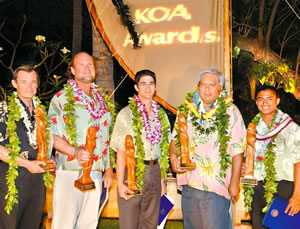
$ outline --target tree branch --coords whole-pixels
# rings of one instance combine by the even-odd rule
[[[258,34],[258,38],[259,44],[262,48],[264,44],[264,42],[263,28],[264,20],[263,22],[264,14],[264,10],[265,0],[260,0],[259,13],[259,17]]]
[[[237,27],[242,26],[247,27],[253,30],[258,31],[258,28],[244,23],[240,23],[234,22],[234,26],[233,24],[232,29],[236,28]]]
[[[300,32],[298,29],[295,33],[291,34],[287,39],[287,36],[292,26],[293,26],[296,19],[295,17],[294,19],[290,24],[285,33],[281,43],[280,44],[281,48],[280,49],[280,54],[278,55],[282,56],[282,54],[283,50],[286,45],[287,42],[294,36],[298,33]]]
[[[267,31],[265,39],[265,45],[270,46],[270,43],[269,43],[272,30],[275,17],[278,7],[278,6],[280,2],[280,0],[276,0],[276,1],[272,9],[272,11],[271,15],[269,19]]]
[[[21,41],[24,27],[26,23],[27,19],[26,20],[26,15],[24,15],[24,20],[21,26],[19,33],[19,37],[14,47],[12,54],[11,61],[9,67],[11,70],[12,75],[13,73],[13,66],[14,60],[16,53],[17,48],[19,45]]]

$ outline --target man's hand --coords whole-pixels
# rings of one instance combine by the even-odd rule
[[[128,193],[133,194],[134,192],[128,188],[129,187],[124,184],[118,184],[118,188],[119,196],[122,198],[126,200],[128,200],[134,196],[132,195],[128,195],[125,193]]]
[[[90,153],[81,148],[77,148],[79,149],[76,149],[74,157],[78,160],[80,166],[83,166],[85,162],[89,161],[90,157]]]
[[[188,170],[182,169],[180,167],[180,162],[179,158],[174,155],[173,154],[170,158],[172,169],[174,172],[179,173],[184,173]]]
[[[299,212],[300,210],[300,196],[298,195],[293,194],[293,196],[289,199],[289,203],[286,209],[285,208],[285,213],[289,215],[289,216],[293,216]]]
[[[233,203],[236,203],[239,198],[240,188],[239,183],[233,182],[232,181],[229,185],[228,190],[231,197]]]
[[[52,156],[50,160],[50,161],[55,167],[55,169],[53,171],[56,169],[56,161],[54,156]]]
[[[188,170],[182,169],[180,169],[180,161],[178,157],[178,152],[177,148],[175,144],[175,140],[171,140],[169,148],[170,156],[170,160],[172,168],[173,171],[177,173],[183,173],[187,171]]]
[[[230,195],[233,203],[234,203],[238,200],[239,196],[240,188],[239,184],[240,182],[241,169],[243,160],[243,154],[242,153],[235,155],[232,159],[232,170],[230,183],[228,189]]]
[[[248,170],[247,169],[245,162],[242,163],[241,172],[241,176],[244,177]]]
[[[167,193],[167,185],[163,182],[161,182],[161,196],[162,196]]]
[[[103,179],[104,179],[104,187],[107,188],[108,188],[112,185],[113,181],[113,171],[111,167],[105,171]]]
[[[27,170],[31,173],[43,173],[46,171],[40,166],[42,165],[46,166],[46,163],[41,161],[35,160],[29,160],[25,163],[27,164],[23,167],[27,168]]]
[[[285,208],[285,213],[291,216],[292,216],[296,214],[300,211],[300,162],[299,162],[294,165],[294,189],[292,197],[289,199],[289,203],[286,209]]]

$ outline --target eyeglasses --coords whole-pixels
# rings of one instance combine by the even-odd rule
[[[139,84],[137,84],[141,87],[146,87],[147,85],[151,87],[154,87],[155,85],[155,83],[153,82],[143,82]]]

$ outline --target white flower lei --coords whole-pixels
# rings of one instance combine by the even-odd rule
[[[35,129],[35,125],[33,128],[29,119],[28,113],[25,111],[24,107],[21,103],[20,100],[17,95],[17,92],[14,92],[16,99],[15,98],[18,107],[21,114],[21,120],[23,117],[23,121],[27,131],[27,135],[29,142],[30,146],[35,149],[37,148],[36,127]],[[39,104],[35,97],[33,97],[33,102],[34,108],[39,105]]]

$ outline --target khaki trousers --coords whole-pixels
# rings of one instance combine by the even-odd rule
[[[100,198],[102,190],[102,172],[91,171],[91,177],[95,183],[97,189],[92,191],[86,192],[82,192],[74,187],[74,181],[78,179],[79,171],[56,170],[56,177],[54,185],[53,202],[53,216],[52,229],[71,229],[75,228],[80,229],[96,229],[98,222],[98,215]]]

